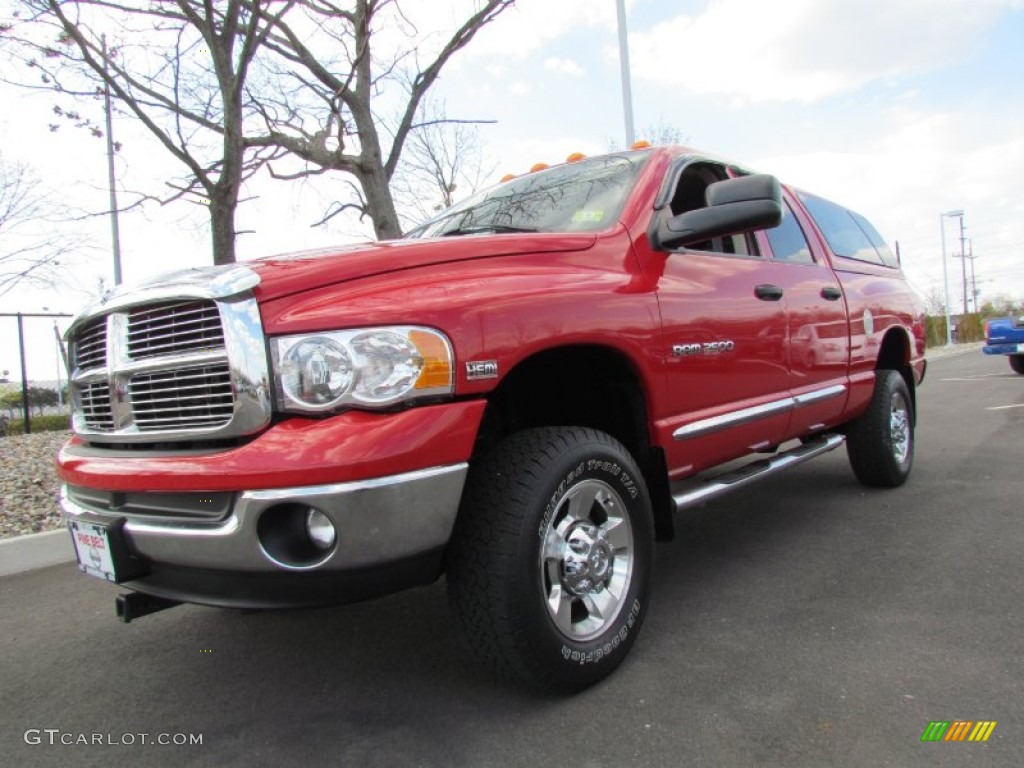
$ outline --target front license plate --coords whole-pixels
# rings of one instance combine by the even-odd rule
[[[1024,343],[1018,343],[1016,349],[1017,347],[1017,352],[1020,353],[1024,354]]]
[[[105,526],[95,524],[72,521],[67,524],[73,540],[80,570],[88,574],[112,582],[116,582],[116,576],[110,544],[110,537]]]

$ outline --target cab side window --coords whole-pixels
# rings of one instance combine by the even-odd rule
[[[711,184],[728,178],[725,168],[712,163],[696,162],[687,166],[683,171],[669,205],[672,216],[706,207],[706,188]],[[745,235],[734,235],[716,238],[687,246],[688,250],[708,251],[735,255],[752,256],[759,256],[756,244],[753,238]]]
[[[783,208],[783,217],[779,226],[764,231],[770,244],[774,260],[789,263],[814,264],[814,260],[806,237],[788,202],[784,201]]]

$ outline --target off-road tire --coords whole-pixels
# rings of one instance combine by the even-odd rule
[[[847,451],[851,466],[858,480],[866,486],[891,488],[901,486],[910,474],[914,452],[914,423],[913,402],[906,382],[898,371],[882,369],[877,371],[872,401],[867,411],[849,425],[847,431]]]
[[[453,611],[474,654],[499,676],[550,691],[575,692],[592,685],[611,673],[625,658],[638,633],[647,608],[653,551],[653,520],[648,492],[638,467],[623,445],[605,433],[582,427],[555,427],[525,430],[511,435],[472,465],[446,561],[448,592]]]
[[[1019,374],[1024,374],[1024,355],[1009,355],[1009,362],[1012,369]]]

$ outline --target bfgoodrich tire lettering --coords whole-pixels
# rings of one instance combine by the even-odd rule
[[[624,659],[636,637],[646,610],[653,550],[653,526],[648,492],[635,462],[623,446],[605,433],[578,427],[531,429],[512,435],[472,467],[447,559],[448,590],[453,609],[475,654],[500,675],[546,689],[567,692],[581,690],[608,675]]]
[[[897,487],[905,482],[912,467],[914,451],[914,417],[909,389],[900,373],[893,370],[877,370],[872,400],[869,409],[849,425],[847,432],[847,449],[851,466],[858,480],[865,485],[877,487]]]

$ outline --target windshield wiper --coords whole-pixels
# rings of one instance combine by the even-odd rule
[[[518,227],[514,226],[495,224],[487,224],[464,227],[460,227],[440,233],[442,237],[468,235],[484,233],[532,233],[540,231],[535,228]]]

